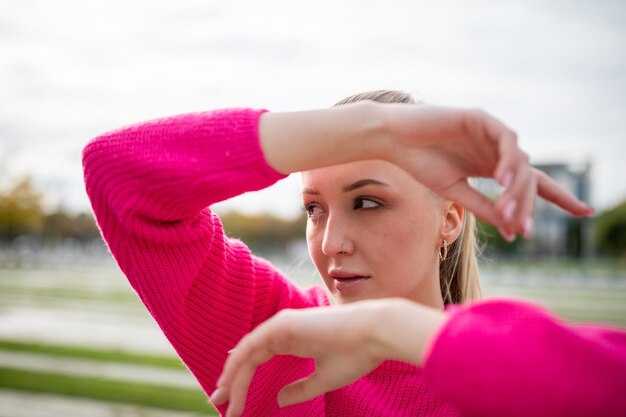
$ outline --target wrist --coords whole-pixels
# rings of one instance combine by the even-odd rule
[[[375,355],[383,359],[407,360],[408,352],[412,349],[407,344],[406,334],[407,330],[407,321],[411,318],[406,314],[414,314],[410,309],[412,303],[406,300],[397,298],[399,299],[386,299],[370,301],[369,315],[365,319],[367,325],[369,340],[366,340],[367,344],[375,349]]]
[[[416,304],[413,308],[414,312],[414,319],[410,321],[410,328],[406,330],[410,341],[406,344],[413,347],[412,351],[407,351],[407,360],[417,365],[423,365],[435,341],[450,316],[442,311]]]
[[[389,106],[379,103],[371,101],[363,101],[352,104],[356,113],[354,123],[357,128],[355,136],[361,149],[361,154],[358,160],[371,159],[376,159],[389,160],[391,157],[391,143],[388,119],[387,115]]]
[[[399,360],[412,363],[416,365],[422,365],[426,354],[437,335],[447,320],[447,315],[441,311],[403,299],[386,299],[373,307],[371,319],[374,327],[380,330],[373,334],[374,339],[373,343],[385,358]]]

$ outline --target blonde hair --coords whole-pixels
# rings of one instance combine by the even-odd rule
[[[464,211],[462,232],[457,239],[449,245],[446,259],[439,264],[440,287],[444,305],[456,304],[481,298],[482,294],[480,283],[477,257],[478,253],[476,233],[476,222],[473,213]],[[413,99],[411,95],[402,91],[392,90],[378,90],[356,94],[341,100],[335,104],[335,106],[367,100],[384,103],[422,104]]]

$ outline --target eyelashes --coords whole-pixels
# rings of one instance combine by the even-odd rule
[[[320,215],[322,210],[322,208],[316,203],[311,203],[303,206],[302,209],[304,211],[308,218],[313,218]]]
[[[353,210],[361,210],[366,211],[378,209],[384,207],[383,203],[376,199],[369,197],[356,197],[353,203]],[[308,218],[313,219],[317,218],[324,213],[324,209],[320,204],[316,202],[312,202],[304,205],[301,210],[306,214]]]

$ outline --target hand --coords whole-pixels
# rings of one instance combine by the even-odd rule
[[[221,404],[229,400],[228,417],[240,416],[243,411],[248,388],[257,366],[276,355],[286,354],[315,359],[316,371],[310,376],[286,386],[279,392],[278,401],[281,407],[309,400],[327,392],[343,387],[365,375],[387,359],[397,359],[420,364],[426,342],[444,322],[444,313],[406,300],[396,299],[386,299],[352,303],[347,305],[297,310],[284,310],[260,325],[242,339],[226,361],[222,375],[217,384],[218,388],[211,397],[212,403]]]
[[[532,229],[532,216],[535,198],[537,194],[576,216],[592,215],[593,210],[559,185],[544,173],[530,166],[528,156],[518,147],[516,134],[501,122],[483,111],[417,106],[388,105],[387,116],[392,147],[388,159],[412,174],[417,180],[445,198],[458,202],[480,218],[499,227],[500,231],[507,240],[512,240],[518,231],[528,238]],[[506,190],[495,202],[468,185],[468,177],[482,177],[495,178]]]

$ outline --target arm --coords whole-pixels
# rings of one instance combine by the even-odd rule
[[[124,192],[131,192],[126,204],[116,208],[121,214],[134,213],[166,221],[192,217],[209,204],[249,191],[269,186],[283,174],[364,159],[386,159],[405,169],[418,180],[443,196],[463,205],[485,220],[510,232],[523,231],[523,223],[532,211],[532,203],[536,192],[575,215],[589,215],[591,209],[543,175],[538,175],[529,167],[527,157],[517,146],[515,133],[485,112],[412,105],[379,104],[366,101],[330,109],[288,113],[256,113],[241,117],[230,117],[236,114],[245,115],[247,110],[237,112],[221,111],[178,116],[137,125],[104,135],[86,147],[84,162],[89,163],[91,154],[96,153],[99,160],[90,165],[91,170],[102,168],[102,157],[113,156],[110,162],[136,170],[143,178],[130,178],[128,174],[114,177],[111,186],[122,187]],[[494,177],[507,186],[507,191],[496,203],[468,187],[466,180],[469,176]],[[512,218],[506,219],[499,213],[510,199],[519,203]],[[97,184],[98,191],[87,182],[88,193],[96,192],[100,195],[110,190],[109,184]],[[181,180],[193,180],[195,194],[179,187]],[[249,165],[260,171],[242,175]],[[258,134],[261,151],[256,139],[238,142],[240,138],[256,138]],[[158,163],[159,171],[152,171],[152,163]]]
[[[278,394],[278,403],[282,407],[310,400],[320,395],[343,387],[357,380],[377,367],[385,360],[391,358],[407,361],[420,356],[415,353],[422,350],[429,335],[442,325],[444,313],[401,299],[388,299],[362,301],[331,307],[324,307],[301,310],[283,310],[244,337],[230,355],[217,384],[218,389],[211,395],[211,401],[218,405],[229,401],[227,417],[239,417],[243,412],[249,385],[258,367],[275,355],[292,355],[304,358],[315,358],[315,371],[306,377],[283,387]]]
[[[347,385],[368,373],[386,359],[403,360],[424,366],[424,375],[443,398],[454,404],[469,415],[492,416],[526,416],[530,415],[567,416],[622,416],[626,410],[626,332],[595,326],[569,326],[536,306],[516,301],[491,301],[453,307],[446,314],[405,300],[386,299],[353,303],[344,306],[303,310],[287,310],[267,321],[242,339],[227,361],[212,400],[217,404],[230,400],[228,417],[239,416],[243,410],[248,384],[257,366],[277,354],[288,354],[316,359],[316,371],[307,378],[284,387],[279,394],[279,403],[283,406],[304,401]]]
[[[544,415],[590,416],[594,415],[617,416],[626,414],[626,332],[598,326],[576,326],[567,324],[540,308],[527,303],[510,301],[489,301],[472,305],[455,307],[447,323],[440,331],[425,362],[424,371],[435,389],[470,415],[497,416],[506,414],[511,416]]]
[[[204,113],[181,115],[139,124],[105,134],[89,143],[83,153],[86,188],[101,231],[118,264],[175,349],[206,390],[211,391],[230,348],[248,331],[283,307],[297,308],[327,303],[322,290],[300,291],[266,262],[253,257],[244,245],[225,236],[219,219],[206,206],[241,193],[269,186],[283,176],[266,164],[258,139],[258,120],[262,112],[251,110],[225,110]]]
[[[260,126],[261,143],[268,163],[280,172],[287,173],[365,159],[385,159],[401,167],[422,183],[449,200],[455,201],[476,214],[480,218],[498,227],[506,240],[512,240],[517,232],[528,236],[535,197],[537,194],[577,216],[590,215],[593,211],[544,174],[530,167],[527,155],[518,148],[516,134],[496,119],[480,110],[453,109],[419,105],[384,104],[361,102],[325,110],[290,113],[264,114]],[[503,195],[494,202],[470,187],[467,182],[468,177],[487,177],[497,179],[505,188]],[[516,207],[509,216],[505,207]]]

